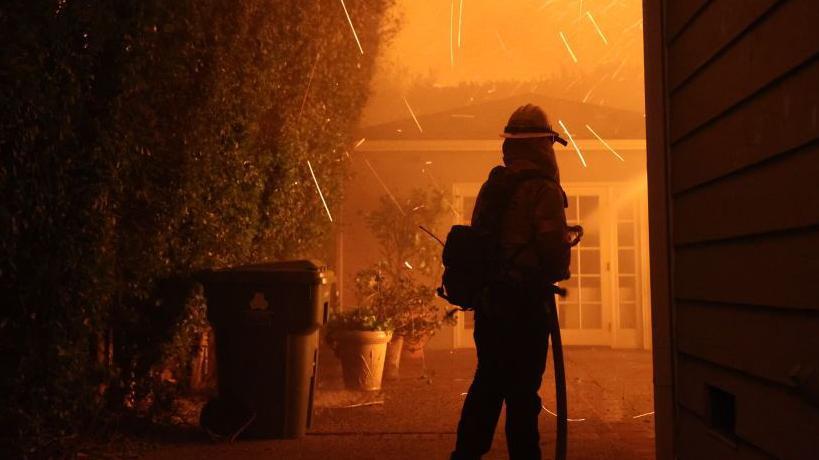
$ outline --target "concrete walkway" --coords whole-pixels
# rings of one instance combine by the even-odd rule
[[[456,426],[462,402],[475,368],[474,350],[428,351],[425,360],[404,359],[401,379],[385,383],[383,391],[377,394],[360,394],[343,390],[340,380],[340,365],[332,354],[322,353],[313,427],[305,438],[298,440],[266,441],[241,441],[234,444],[190,443],[165,445],[143,457],[149,459],[339,459],[446,459],[454,443]],[[644,351],[619,351],[600,348],[570,348],[565,351],[568,381],[569,418],[579,420],[569,422],[569,459],[654,459],[653,414],[643,415],[652,412],[651,354]],[[555,417],[544,411],[541,418],[541,430],[544,458],[553,458]],[[507,459],[502,417],[492,450],[485,459]],[[548,370],[541,393],[545,408],[555,412],[553,374]]]

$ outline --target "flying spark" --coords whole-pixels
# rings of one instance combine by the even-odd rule
[[[543,410],[549,414],[557,418],[557,414],[549,410],[549,409],[542,405]],[[574,422],[586,421],[586,418],[579,418],[577,419],[567,418],[567,421]]]
[[[565,132],[577,153],[583,166],[587,168],[587,164],[583,156],[581,151],[575,142],[571,134],[565,125],[562,120],[558,120],[558,122]]]
[[[635,419],[647,416],[652,415],[656,412],[653,411],[651,412],[650,412],[642,414],[632,417],[634,419]]]
[[[309,160],[307,160],[308,167],[315,184],[320,197],[328,216],[330,222],[333,222],[332,216],[329,209],[315,175],[311,164]]]
[[[413,110],[407,100],[406,97],[402,97],[410,113],[418,128],[420,133],[423,133],[423,130]]]
[[[360,42],[351,19],[348,11],[344,2],[344,0],[340,0],[352,32],[361,54],[363,55],[364,54],[363,49]]]
[[[612,0],[607,6],[603,8],[602,12],[606,12],[618,3],[618,0]]]
[[[638,26],[642,27],[642,19],[639,20],[625,29],[624,28],[624,32],[627,32]]]
[[[575,54],[569,44],[563,32],[561,31],[560,30],[559,34],[567,49],[574,63],[578,63],[578,60]]]
[[[413,269],[412,265],[407,261],[404,261],[404,266],[411,270]]]
[[[316,55],[315,61],[313,65],[309,76],[308,81],[303,99],[301,105],[298,119],[301,120],[304,108],[306,104],[311,86],[314,76],[319,60],[320,55],[318,52]]]
[[[624,162],[625,161],[623,157],[619,154],[603,139],[587,124],[585,125],[587,128],[605,147],[619,159]]]
[[[406,214],[398,201],[383,181],[380,176],[368,160],[369,159],[364,158],[364,162],[368,167],[387,194],[398,209],[401,214],[404,215]]]
[[[627,61],[627,59],[623,59],[621,63],[612,75],[611,78],[614,81],[624,67]]]
[[[509,51],[503,39],[498,31],[496,29],[496,36],[499,42],[501,47],[505,53],[508,53]]]
[[[366,139],[367,138],[363,137],[354,145],[353,149],[356,149],[362,145],[366,140]]]
[[[458,31],[458,41],[457,39],[458,48],[460,48],[462,43],[461,39],[462,23],[463,1],[464,0],[460,0],[459,6],[459,10]]]
[[[590,11],[585,12],[598,33],[605,44],[608,45],[608,41],[606,37],[600,28],[592,15]]]
[[[451,0],[450,19],[450,59],[451,67],[454,67],[454,56],[453,37],[453,33],[454,11],[454,0]]]

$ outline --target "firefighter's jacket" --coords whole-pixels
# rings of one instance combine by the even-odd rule
[[[501,254],[506,264],[506,272],[510,280],[525,282],[544,282],[551,283],[569,278],[570,249],[565,212],[567,203],[565,194],[559,184],[559,177],[555,164],[553,172],[541,162],[537,163],[523,158],[510,158],[506,155],[505,160],[508,171],[517,172],[527,169],[539,168],[548,178],[531,179],[520,184],[512,195],[500,222],[500,240]],[[486,188],[486,183],[477,197],[472,217],[472,226],[480,227],[486,215],[497,211],[488,209],[487,203],[491,200],[482,200],[482,194]]]

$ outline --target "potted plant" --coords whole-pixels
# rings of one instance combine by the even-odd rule
[[[356,390],[375,391],[381,388],[382,378],[386,353],[386,347],[392,336],[392,327],[389,320],[367,308],[357,308],[335,314],[328,320],[326,337],[329,344],[341,361],[343,380],[346,388]]]
[[[379,241],[382,259],[373,266],[358,273],[356,279],[356,291],[360,303],[367,306],[381,318],[388,319],[394,328],[393,338],[388,347],[385,375],[389,378],[397,378],[402,347],[412,351],[421,350],[425,344],[442,325],[446,317],[444,308],[435,298],[435,289],[440,281],[442,267],[440,257],[442,248],[440,244],[422,231],[419,224],[435,230],[446,211],[446,203],[442,194],[436,191],[415,190],[399,203],[386,196],[382,197],[378,207],[366,216],[368,226]]]

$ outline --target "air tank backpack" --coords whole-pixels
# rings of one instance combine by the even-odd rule
[[[451,304],[466,310],[473,310],[480,304],[488,286],[502,275],[502,271],[506,264],[500,250],[500,231],[501,223],[512,197],[519,186],[529,180],[538,178],[549,179],[537,170],[528,170],[512,173],[500,165],[491,171],[489,178],[482,191],[481,198],[486,208],[493,211],[487,216],[486,224],[479,228],[468,225],[454,225],[447,236],[443,251],[442,260],[444,267],[441,286],[437,290],[438,295]]]

